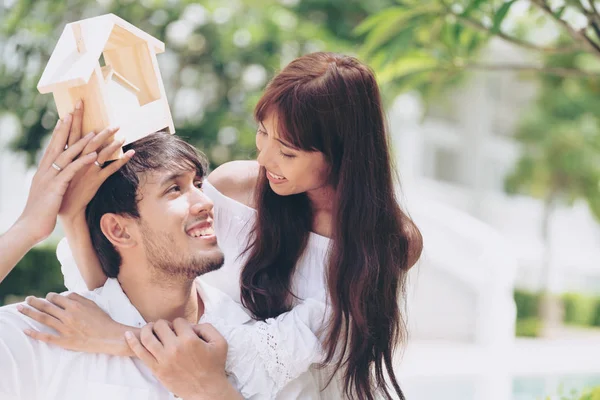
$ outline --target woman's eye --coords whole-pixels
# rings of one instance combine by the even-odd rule
[[[202,181],[197,181],[193,184],[199,189],[202,189],[203,183]]]
[[[281,151],[280,152],[281,156],[285,157],[286,158],[294,158],[297,156],[290,154],[285,153]]]
[[[257,131],[257,135],[261,135],[263,136],[268,134],[264,131],[260,129],[258,130]]]
[[[167,192],[169,193],[176,192],[180,191],[180,187],[176,185],[174,186],[170,188],[169,188]]]

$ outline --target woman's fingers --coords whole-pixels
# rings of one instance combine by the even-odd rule
[[[30,329],[26,329],[24,332],[25,334],[33,339],[41,341],[50,344],[54,345],[61,346],[61,339],[59,336],[38,331]]]
[[[41,160],[39,170],[46,171],[54,161],[64,150],[69,134],[72,119],[72,115],[69,114],[62,119],[59,119],[54,130],[49,144]]]
[[[154,334],[162,344],[163,347],[171,347],[174,342],[176,341],[176,337],[172,327],[174,325],[164,320],[159,320],[154,323],[153,330]],[[159,356],[156,353],[155,356]]]
[[[157,362],[155,358],[144,346],[141,342],[132,332],[129,331],[125,333],[126,342],[136,356],[143,362],[152,370],[156,369],[157,365]]]
[[[164,348],[160,341],[156,338],[153,328],[155,323],[150,323],[142,328],[140,335],[140,340],[142,344],[152,355],[155,359],[161,357],[164,352]]]
[[[34,308],[28,307],[22,305],[18,305],[17,310],[24,315],[42,324],[59,332],[62,330],[62,324],[60,320],[44,312],[41,312]]]
[[[173,321],[173,329],[177,337],[190,338],[198,338],[191,325],[188,321],[183,318],[178,318]]]
[[[71,128],[68,139],[68,146],[71,146],[81,139],[82,133],[83,109],[83,103],[81,99],[75,104],[75,109],[72,114],[73,115]]]
[[[70,163],[81,153],[89,141],[94,137],[94,133],[90,131],[90,133],[64,151],[55,159],[53,163],[60,168],[60,171],[55,168],[52,168],[48,171],[54,171],[53,173],[56,175],[63,170],[67,168]]]
[[[85,167],[91,165],[97,158],[97,153],[93,152],[77,159],[69,164],[57,177],[62,180],[65,185],[62,187],[66,187],[76,175],[80,171]]]
[[[109,160],[110,156],[119,150],[123,145],[125,141],[125,137],[121,139],[114,140],[102,149],[99,153],[98,158],[98,162],[102,165]]]
[[[194,332],[207,343],[213,343],[217,345],[223,346],[227,346],[227,343],[223,336],[218,332],[216,328],[210,324],[201,324],[195,325],[193,327]]]
[[[134,156],[135,152],[134,150],[128,150],[123,156],[107,165],[103,167],[100,176],[103,183],[107,178],[113,174],[118,170],[124,165]]]
[[[62,310],[66,310],[73,307],[76,302],[76,301],[73,300],[65,296],[55,293],[51,292],[47,294],[46,298],[47,302],[48,302],[62,309]]]
[[[82,153],[85,154],[95,151],[99,153],[102,148],[110,139],[113,136],[118,132],[119,128],[111,127],[102,130],[88,143]]]

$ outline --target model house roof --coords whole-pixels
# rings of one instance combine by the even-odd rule
[[[148,34],[119,17],[113,14],[108,14],[91,18],[67,24],[64,29],[38,84],[38,90],[42,93],[49,93],[60,87],[74,87],[86,84],[89,80],[104,50],[113,50],[125,47],[130,47],[140,43],[147,42],[154,53],[163,53],[165,48],[164,43]]]

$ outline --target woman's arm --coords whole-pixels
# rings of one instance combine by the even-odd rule
[[[234,326],[227,324],[226,318],[213,321],[209,318],[206,322],[211,322],[224,336],[229,344],[230,354],[227,365],[227,371],[236,377],[240,392],[247,398],[257,395],[269,394],[273,396],[280,392],[287,384],[308,370],[312,365],[323,361],[324,355],[320,339],[323,333],[326,320],[326,306],[323,302],[313,299],[307,299],[288,312],[264,321],[252,321],[242,325]]]
[[[58,213],[64,196],[70,183],[77,173],[94,162],[97,158],[96,150],[88,145],[92,142],[93,134],[72,141],[72,136],[78,136],[71,132],[71,122],[73,118],[70,114],[63,120],[59,120],[53,133],[48,147],[33,178],[25,209],[14,225],[4,234],[0,238],[0,283],[32,246],[48,237],[55,228]],[[65,151],[66,142],[73,144]]]
[[[22,258],[38,241],[31,235],[31,228],[27,226],[27,224],[22,221],[17,221],[6,233],[0,236],[0,254],[2,255],[0,258],[0,283]]]
[[[72,255],[70,254],[64,255],[68,263],[75,264],[79,271],[88,289],[92,290],[102,286],[105,282],[106,278],[92,244],[91,239],[85,217],[85,208],[105,180],[127,162],[135,154],[131,149],[119,159],[102,168],[94,166],[79,174],[74,178],[65,194],[59,213],[60,217]],[[119,128],[108,128],[104,137],[98,139],[99,144],[112,140],[111,149],[113,153],[123,145],[125,139],[113,140]],[[97,159],[101,165],[110,158],[110,152],[105,156],[101,154]],[[83,106],[77,112],[83,116]]]
[[[27,306],[17,306],[18,311],[34,320],[55,330],[59,335],[49,334],[33,330],[24,331],[32,338],[61,347],[68,350],[90,353],[100,353],[121,356],[134,356],[124,337],[125,332],[132,332],[139,337],[140,329],[117,323],[94,302],[76,293],[71,293],[65,296],[50,292],[45,299],[30,297],[26,298]]]
[[[64,247],[69,250],[59,255],[59,260],[63,266],[64,275],[67,282],[69,273],[77,276],[77,269],[80,275],[73,278],[79,281],[82,279],[89,290],[93,290],[104,285],[107,278],[103,271],[92,243],[84,212],[82,212],[70,217],[61,217],[61,222],[69,245]]]

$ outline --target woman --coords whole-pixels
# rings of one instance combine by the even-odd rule
[[[325,371],[313,371],[313,376],[322,387],[328,384],[331,373],[335,373],[335,384],[329,385],[322,394],[323,398],[391,399],[393,393],[404,398],[393,369],[393,352],[397,344],[405,339],[405,327],[399,309],[408,269],[418,260],[422,247],[422,239],[414,223],[401,211],[396,198],[392,163],[379,90],[372,71],[354,58],[328,53],[312,53],[294,60],[270,82],[256,108],[258,162],[240,161],[224,164],[209,175],[205,190],[215,204],[216,233],[226,258],[226,266],[204,278],[241,302],[255,319],[263,320],[286,313],[302,300],[313,298],[329,302],[331,312],[320,336],[324,351],[323,363],[333,367]],[[102,285],[105,279],[93,253],[81,210],[75,210],[65,221],[67,236],[79,268],[88,286],[92,288]],[[287,398],[298,397],[291,391]]]

